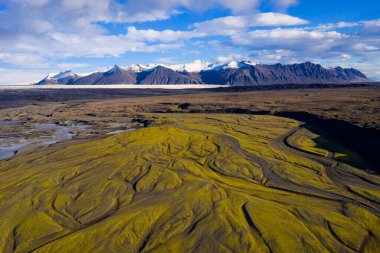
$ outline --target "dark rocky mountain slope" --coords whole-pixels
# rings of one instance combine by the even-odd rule
[[[200,81],[195,79],[190,76],[185,75],[168,68],[162,66],[158,66],[151,70],[148,70],[138,73],[137,78],[137,84],[198,84],[202,83]]]
[[[115,66],[109,70],[102,72],[97,72],[84,76],[80,76],[69,71],[63,72],[56,75],[49,75],[37,84],[85,84],[89,85],[120,84],[213,84],[237,86],[271,85],[278,84],[320,84],[337,83],[364,82],[368,81],[367,77],[357,69],[340,67],[332,68],[325,68],[320,65],[309,62],[298,64],[285,65],[279,64],[270,65],[260,64],[255,65],[251,63],[243,62],[232,62],[230,63],[217,66],[212,65],[198,72],[190,72],[185,70],[177,71],[168,67],[158,65],[152,68],[140,69],[137,71],[131,68],[123,68]]]

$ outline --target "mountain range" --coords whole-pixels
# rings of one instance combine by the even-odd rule
[[[212,84],[238,86],[271,85],[278,84],[304,84],[362,82],[368,81],[368,79],[363,73],[356,69],[339,67],[333,68],[325,68],[320,65],[309,62],[286,65],[278,64],[270,65],[254,63],[250,61],[233,61],[222,64],[212,64],[202,61],[196,61],[188,64],[172,65],[159,65],[151,64],[147,65],[135,64],[128,67],[121,67],[116,65],[98,72],[82,75],[74,73],[71,71],[66,71],[49,75],[38,83],[38,85],[51,84],[82,85],[132,84]]]

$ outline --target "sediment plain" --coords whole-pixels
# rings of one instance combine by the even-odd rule
[[[288,118],[264,115],[200,114],[145,114],[144,117],[152,122],[150,127],[87,141],[62,143],[38,150],[23,153],[0,163],[0,229],[1,233],[0,246],[2,252],[376,252],[380,244],[380,177],[376,175],[337,161],[329,150],[314,141],[315,136],[303,128],[302,123]],[[340,156],[348,155],[342,150]]]
[[[17,120],[17,131],[24,133],[26,139],[44,138],[55,135],[55,130],[41,132],[31,131],[38,124],[56,124],[58,128],[75,128],[74,138],[48,146],[31,147],[20,151],[11,158],[0,160],[0,252],[376,252],[380,246],[380,179],[376,153],[379,148],[379,88],[343,88],[339,89],[212,93],[202,91],[192,94],[133,97],[111,99],[93,98],[75,100],[66,94],[55,103],[48,90],[36,95],[22,93],[27,98],[0,110],[1,121]],[[5,124],[0,130],[12,131],[10,124]],[[42,100],[32,102],[37,95]]]

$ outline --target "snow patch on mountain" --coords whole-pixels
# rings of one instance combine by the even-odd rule
[[[205,70],[220,71],[218,70],[232,69],[247,68],[251,66],[256,66],[258,63],[253,62],[249,61],[241,61],[239,62],[235,61],[231,61],[229,62],[217,65],[216,64]]]
[[[214,63],[207,61],[197,60],[192,62],[183,64],[166,65],[164,64],[133,64],[129,66],[123,67],[117,65],[106,68],[96,72],[86,73],[85,75],[96,73],[114,73],[117,69],[121,70],[132,71],[138,73],[146,71],[150,71],[155,68],[159,66],[167,68],[173,70],[177,72],[199,72],[208,70],[212,70],[216,71],[229,68],[233,69],[240,68],[245,68],[249,66],[254,66],[258,64],[250,61],[239,61],[241,62],[234,61],[223,63]],[[56,75],[57,73],[53,74]]]
[[[77,75],[70,70],[67,70],[67,71],[51,73],[46,76],[45,79],[50,79],[57,80],[62,78],[71,77],[75,77],[73,76]]]
[[[133,64],[126,68],[131,71],[133,71],[139,73],[139,72],[148,71],[153,69],[158,66],[160,65],[154,64],[150,64],[146,65],[140,64]]]
[[[197,60],[190,63],[173,65],[167,67],[175,71],[184,72],[201,72],[201,71],[206,69],[209,68],[209,67],[211,63],[207,61],[205,61]]]

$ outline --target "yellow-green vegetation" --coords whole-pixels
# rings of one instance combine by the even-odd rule
[[[308,152],[328,157],[328,156],[332,156],[329,151],[326,150],[321,147],[318,146],[318,143],[315,142],[315,139],[320,138],[320,136],[307,130],[308,129],[302,129],[296,132],[288,138],[288,140],[289,144],[293,145],[293,146]]]
[[[0,162],[0,252],[7,252],[358,252],[377,252],[380,247],[380,177],[324,157],[329,151],[315,146],[297,121],[272,116],[163,114],[157,115],[150,114],[143,116],[155,122],[155,126],[81,143],[67,142],[29,153],[18,154],[12,159]],[[285,139],[295,134],[301,136],[293,140],[309,152],[294,149],[285,143]]]
[[[364,162],[357,154],[330,140],[305,128],[303,128],[288,137],[286,141],[290,145],[296,148],[310,153],[332,158],[336,159],[336,160],[352,164],[360,165]]]

